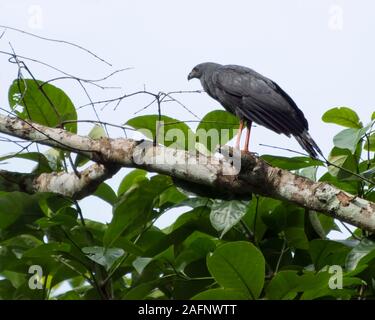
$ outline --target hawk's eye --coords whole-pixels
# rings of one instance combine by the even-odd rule
[[[198,68],[194,67],[196,68],[193,68],[193,72],[197,73],[199,71]]]

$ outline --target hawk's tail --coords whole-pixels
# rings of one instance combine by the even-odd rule
[[[312,138],[309,133],[305,130],[301,134],[297,135],[294,136],[303,149],[307,151],[312,158],[317,159],[318,159],[318,154],[320,154],[324,159],[324,156],[322,152],[316,143]]]

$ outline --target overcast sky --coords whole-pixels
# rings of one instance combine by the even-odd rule
[[[364,122],[368,122],[374,109],[375,99],[374,81],[375,73],[374,18],[375,2],[371,0],[352,1],[306,0],[225,1],[199,0],[180,1],[164,0],[153,1],[67,0],[62,2],[50,1],[10,1],[0,0],[0,24],[15,27],[47,37],[71,41],[89,49],[113,64],[112,68],[80,50],[60,44],[43,41],[8,30],[0,40],[0,50],[10,51],[9,40],[18,54],[39,59],[72,74],[89,79],[100,78],[114,70],[126,67],[135,68],[115,76],[108,84],[122,87],[122,90],[98,90],[90,88],[91,97],[96,100],[144,89],[155,92],[200,89],[200,83],[196,81],[187,82],[187,75],[194,65],[206,61],[248,66],[276,81],[295,101],[303,111],[310,124],[310,132],[326,155],[332,147],[332,139],[339,127],[323,123],[320,116],[329,108],[345,105],[355,109]],[[259,142],[303,151],[295,141],[258,127],[253,130],[251,149],[259,153],[287,154],[259,146]],[[139,97],[125,101],[115,110],[110,106],[99,112],[101,119],[121,124],[132,117],[134,112],[149,102],[150,97]],[[199,116],[220,107],[216,102],[203,94],[179,96],[180,100]],[[0,106],[7,106],[7,89],[17,74],[17,68],[7,62],[7,57],[0,54]],[[87,99],[77,84],[70,81],[62,81],[54,84],[65,90],[77,106],[87,103]],[[193,120],[193,116],[176,104],[165,104],[163,113],[184,120]],[[57,75],[49,69],[30,62],[30,67],[38,79],[47,80]],[[110,216],[109,208],[102,203],[94,216],[99,215],[108,220]],[[79,117],[86,119],[95,119],[91,108],[82,108]],[[153,106],[145,110],[142,114],[157,113]],[[12,147],[1,144],[2,153]],[[90,201],[86,201],[88,212],[91,206]],[[87,133],[87,128],[83,127],[81,133]]]

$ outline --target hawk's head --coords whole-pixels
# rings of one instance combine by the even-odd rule
[[[219,64],[210,62],[204,62],[206,63],[202,63],[195,66],[189,74],[187,79],[190,80],[194,78],[200,79],[203,75],[207,73],[208,75],[222,65]]]
[[[187,78],[189,80],[194,79],[192,78],[196,78],[198,79],[202,76],[202,72],[199,67],[201,65],[196,65],[198,66],[195,66],[189,74]]]

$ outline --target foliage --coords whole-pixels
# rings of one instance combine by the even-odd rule
[[[23,119],[28,119],[34,122],[53,127],[69,120],[77,120],[77,114],[74,106],[69,97],[60,89],[48,83],[31,79],[23,79],[25,80],[16,79],[9,88],[8,97],[11,109],[17,111],[17,115]],[[65,125],[66,129],[72,132],[77,132],[77,124],[74,122]],[[22,107],[22,111],[18,111],[18,107]]]
[[[357,229],[347,240],[328,239],[327,234],[338,229],[333,219],[316,212],[308,212],[291,204],[254,195],[248,202],[211,199],[189,194],[175,186],[170,176],[150,175],[145,171],[137,169],[126,173],[117,191],[104,182],[95,192],[96,201],[106,201],[112,208],[112,221],[107,224],[83,218],[79,203],[50,193],[30,195],[20,192],[5,192],[5,182],[0,177],[0,299],[276,299],[344,299],[375,298],[375,244],[372,235]],[[327,168],[323,162],[304,157],[285,158],[268,155],[262,156],[267,162],[313,179],[317,177],[349,192],[374,201],[373,186],[359,177],[374,179],[375,171],[374,160],[375,140],[371,121],[368,126],[363,126],[354,110],[344,107],[328,110],[323,117],[324,121],[347,127],[335,136],[329,160],[346,170],[331,166]],[[47,83],[42,86],[56,108],[52,108],[40,89],[41,81],[28,80],[19,83],[15,80],[9,91],[10,106],[22,117],[53,127],[61,125],[63,121],[78,119],[74,107],[67,95],[61,90]],[[47,154],[39,153],[4,155],[2,160],[16,157],[36,162],[34,173],[61,171],[68,154],[54,149]],[[224,111],[213,111],[204,117],[197,129],[215,130],[228,129],[230,133],[218,141],[222,144],[233,138],[236,122],[233,116]],[[147,129],[146,138],[153,139],[156,134],[155,124],[159,119],[158,114],[128,119],[127,124],[137,129]],[[183,213],[168,227],[162,230],[154,225],[155,220],[167,212],[177,208]],[[191,128],[178,120],[163,116],[165,129],[178,129],[189,135],[196,135]],[[187,149],[205,147],[207,152],[214,152],[216,143],[211,140],[203,142],[197,138],[195,146],[179,145],[174,147]],[[106,136],[102,128],[95,126],[89,135],[96,139]],[[78,155],[75,160],[76,167],[84,165],[88,160]],[[39,283],[32,268],[40,265],[42,273]],[[77,132],[77,124],[63,125],[72,132]],[[165,145],[173,144],[173,137],[164,137]],[[342,270],[342,278],[333,270]],[[64,293],[56,293],[59,287]],[[25,83],[28,89],[24,95]]]

